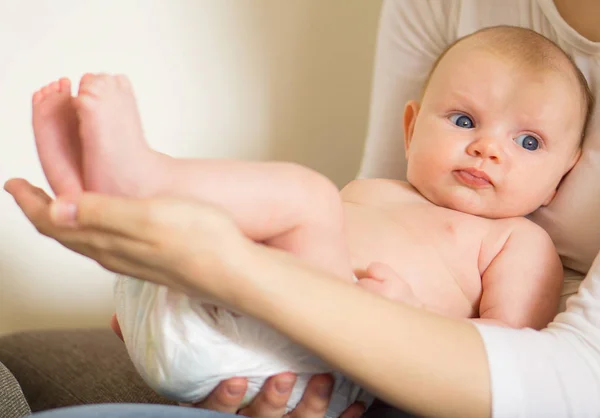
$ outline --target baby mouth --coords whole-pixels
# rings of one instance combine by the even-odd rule
[[[470,187],[477,188],[483,188],[493,186],[492,182],[485,172],[479,170],[473,169],[462,169],[453,171],[454,176],[462,183]]]

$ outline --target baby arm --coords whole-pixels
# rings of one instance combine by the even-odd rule
[[[482,294],[479,310],[480,318],[474,320],[478,322],[521,328],[527,327],[537,329],[545,327],[557,313],[563,278],[563,272],[561,262],[551,239],[543,229],[526,219],[515,221],[514,228],[503,246],[482,275]]]
[[[375,262],[369,265],[366,272],[366,277],[358,279],[358,285],[366,290],[384,297],[393,301],[405,303],[414,307],[424,308],[423,305],[414,294],[410,285],[397,274],[389,265],[383,263]]]

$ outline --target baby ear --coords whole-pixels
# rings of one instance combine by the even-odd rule
[[[552,201],[556,195],[557,191],[557,189],[554,189],[544,202],[543,202],[541,206],[548,206]]]
[[[566,168],[565,174],[563,176],[556,189],[553,190],[550,195],[544,202],[541,206],[545,206],[549,205],[556,195],[557,191],[564,179],[564,178],[569,172],[576,164],[579,160],[582,152],[581,147],[579,147],[569,162],[569,163]]]
[[[406,158],[408,158],[410,144],[412,140],[415,125],[416,121],[420,108],[420,104],[412,99],[405,105],[403,123],[404,121],[404,131],[405,153]]]
[[[567,173],[574,167],[579,160],[581,156],[582,151],[581,147],[578,147],[576,152],[573,156],[569,164],[567,171]]]

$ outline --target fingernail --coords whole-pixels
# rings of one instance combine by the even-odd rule
[[[359,407],[356,407],[352,414],[351,414],[349,418],[359,418],[363,416],[363,415],[366,411],[366,405],[362,402],[358,402]]]
[[[330,398],[333,387],[331,384],[327,383],[319,385],[317,391],[317,392],[319,396],[323,398],[328,399]]]
[[[77,207],[75,203],[61,200],[57,200],[52,204],[51,209],[51,217],[54,222],[58,225],[63,226],[76,226]]]
[[[365,412],[364,408],[363,410],[359,411],[357,411],[351,414],[349,418],[358,418],[362,417]]]
[[[291,377],[286,379],[278,380],[275,383],[275,387],[277,391],[281,394],[283,394],[287,393],[291,391],[295,383],[295,379]]]
[[[245,390],[245,385],[242,383],[233,383],[228,385],[227,386],[227,391],[229,395],[236,397],[243,394]]]

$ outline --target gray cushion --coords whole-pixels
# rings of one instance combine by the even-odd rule
[[[128,403],[158,403],[169,404],[173,403],[155,394],[141,379],[129,359],[123,343],[109,329],[82,329],[78,330],[61,330],[26,332],[12,334],[0,337],[0,359],[16,378],[33,412],[72,405],[121,402]]]
[[[14,377],[4,365],[0,363],[0,418],[20,418],[30,414],[31,412],[20,387],[18,383]]]

